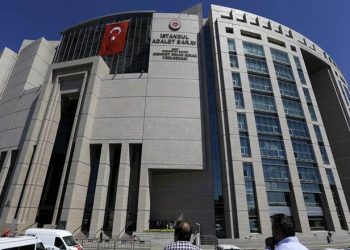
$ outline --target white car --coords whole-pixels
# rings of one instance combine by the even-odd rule
[[[240,250],[240,248],[238,246],[229,244],[220,244],[222,245],[217,245],[216,248],[216,250]]]
[[[4,250],[11,249],[11,250],[18,249],[22,249],[41,250],[45,250],[45,248],[43,244],[40,240],[35,237],[31,236],[20,236],[18,237],[0,237],[0,250]]]
[[[26,231],[24,235],[28,235],[35,236],[42,241],[44,245],[47,250],[83,250],[83,247],[77,243],[70,232],[65,230],[53,229],[31,228]]]

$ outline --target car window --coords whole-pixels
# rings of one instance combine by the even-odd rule
[[[39,250],[45,250],[45,249],[44,245],[40,242],[36,244],[36,249]]]
[[[62,240],[60,238],[56,237],[55,240],[55,245],[54,243],[55,247],[56,247],[60,249],[64,249],[65,250],[66,249],[64,244]]]
[[[65,242],[67,246],[74,246],[78,244],[77,242],[76,244],[76,242],[72,236],[66,236],[64,237],[63,238],[63,239]]]

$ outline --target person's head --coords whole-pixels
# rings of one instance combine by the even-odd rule
[[[272,228],[273,236],[276,242],[278,242],[285,238],[293,236],[295,236],[295,225],[293,220],[291,217],[284,214],[276,214],[272,216]]]
[[[185,221],[177,221],[175,225],[175,236],[174,234],[175,241],[190,241],[192,233],[192,229],[191,224]]]

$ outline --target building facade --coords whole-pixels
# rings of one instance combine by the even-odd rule
[[[0,55],[0,228],[17,227],[19,232],[31,226],[46,227],[59,226],[94,239],[101,229],[111,238],[117,238],[123,233],[165,227],[182,218],[201,225],[202,233],[220,237],[242,239],[253,236],[261,238],[271,234],[270,216],[281,212],[293,216],[299,232],[306,237],[316,231],[333,230],[340,235],[348,233],[350,220],[346,197],[350,197],[350,191],[344,184],[350,176],[346,167],[350,161],[346,149],[350,147],[349,120],[349,91],[343,75],[329,56],[314,43],[297,32],[271,20],[235,9],[212,5],[208,18],[203,19],[199,5],[180,13],[172,14],[147,11],[115,14],[87,21],[64,30],[60,41],[48,41],[43,38],[33,41],[25,40],[18,54],[5,48]],[[119,50],[105,54],[106,50],[115,50],[111,45],[117,38]]]

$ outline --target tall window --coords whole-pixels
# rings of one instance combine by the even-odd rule
[[[254,177],[253,167],[252,163],[243,162],[243,167],[245,183],[248,212],[249,216],[250,232],[255,233],[259,232],[260,230],[259,222],[258,218],[257,207],[256,195]]]
[[[311,103],[312,101],[310,93],[308,89],[307,88],[303,88],[303,90],[306,101]]]
[[[246,131],[248,130],[246,116],[244,113],[237,113],[238,125],[240,131]]]
[[[251,155],[250,143],[248,133],[246,133],[240,132],[240,137],[241,151],[242,157],[250,157]]]
[[[244,106],[244,102],[243,93],[240,91],[235,90],[234,93],[235,98],[235,102],[236,108],[244,108],[245,104]]]
[[[241,81],[240,74],[235,72],[232,72],[232,82],[234,87],[241,87]]]
[[[287,163],[283,160],[271,159],[262,159],[263,168],[267,194],[268,202],[269,206],[290,206],[290,176],[288,167]]]
[[[227,41],[228,41],[228,47],[230,63],[230,67],[233,68],[237,68],[239,67],[238,62],[237,53],[234,39],[229,38]]]
[[[317,121],[317,117],[313,106],[312,104],[308,104],[308,107],[309,111],[312,121]]]
[[[306,85],[306,82],[305,77],[302,71],[298,71],[299,78],[301,83],[305,85]]]
[[[297,69],[300,70],[298,69],[302,70],[301,62],[300,61],[299,57],[295,56],[294,55],[294,59]]]
[[[324,145],[319,145],[320,150],[322,158],[324,164],[329,164],[329,160],[328,155],[326,149]]]
[[[323,139],[320,128],[319,126],[314,124],[313,126],[315,131],[316,137],[319,142],[323,142]]]

